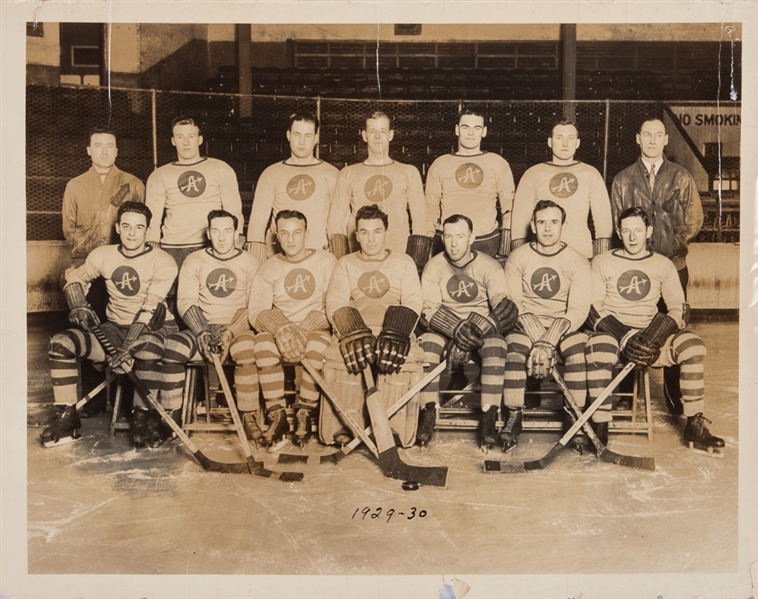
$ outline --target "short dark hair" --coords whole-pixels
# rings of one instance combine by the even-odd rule
[[[381,220],[385,228],[388,229],[388,215],[380,209],[376,204],[368,204],[359,208],[356,214],[355,219],[356,229],[358,229],[358,222],[361,220],[372,220],[377,219]]]
[[[146,220],[146,225],[149,226],[152,218],[152,212],[143,202],[127,201],[121,204],[118,209],[116,222],[120,224],[120,221],[123,214],[130,212],[141,214],[145,216]]]
[[[550,208],[558,208],[562,215],[562,223],[565,223],[566,219],[566,212],[564,208],[555,202],[551,200],[538,200],[533,210],[531,222],[535,222],[536,218],[536,214],[540,211]]]
[[[232,218],[234,225],[234,229],[236,230],[239,222],[237,216],[225,210],[221,209],[217,209],[209,212],[207,216],[208,226],[210,228],[212,220],[218,218]]]
[[[394,120],[392,116],[385,111],[381,109],[376,109],[366,113],[365,117],[363,121],[363,130],[366,130],[367,125],[367,121],[371,119],[375,119],[386,118],[388,121],[390,130],[392,130],[394,125]]]
[[[640,123],[637,133],[640,133],[644,124],[654,121],[659,121],[664,126],[664,130],[666,130],[666,126],[664,121],[662,117],[656,116],[648,116],[643,119]]]
[[[444,225],[449,224],[454,224],[463,221],[467,224],[470,232],[473,232],[473,224],[470,218],[464,215],[460,214],[454,214],[447,217],[443,222],[443,231],[444,229]]]
[[[308,224],[307,219],[305,215],[301,212],[296,210],[286,209],[278,212],[277,213],[274,218],[274,222],[278,225],[279,220],[292,219],[297,219],[303,221],[307,230]]]
[[[197,127],[198,131],[198,135],[202,135],[201,130],[199,123],[193,117],[187,117],[181,116],[173,119],[171,123],[171,128],[170,128],[172,136],[174,128],[178,125],[191,125]]]
[[[617,225],[620,230],[621,224],[624,219],[634,217],[640,217],[643,221],[646,227],[650,226],[650,221],[649,216],[645,210],[639,206],[633,206],[622,211],[618,218],[618,223]]]
[[[88,147],[91,143],[91,139],[93,135],[100,134],[108,134],[113,136],[117,140],[116,134],[110,127],[104,126],[96,126],[89,130],[87,138]]]
[[[577,123],[575,119],[570,117],[563,117],[554,123],[553,127],[551,129],[551,138],[553,134],[556,127],[561,126],[572,126],[576,129],[578,137],[578,127]]]
[[[486,109],[483,105],[468,105],[462,107],[457,116],[456,124],[460,124],[461,117],[468,115],[482,117],[485,127],[487,123],[488,115]]]
[[[297,112],[289,115],[289,122],[288,131],[292,131],[292,127],[295,122],[306,122],[314,124],[314,133],[318,133],[320,125],[319,119],[314,115],[310,113],[301,112]]]

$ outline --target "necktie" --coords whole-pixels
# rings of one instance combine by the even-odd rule
[[[654,165],[650,167],[649,176],[649,186],[651,191],[653,190],[655,179],[655,165]]]

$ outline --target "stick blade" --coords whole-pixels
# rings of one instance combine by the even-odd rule
[[[401,460],[397,452],[397,448],[394,446],[380,453],[379,462],[380,467],[386,477],[393,478],[405,481],[413,481],[422,485],[442,487],[446,487],[446,482],[448,470],[447,466],[435,467],[428,467],[408,465]]]
[[[599,454],[599,459],[602,461],[631,468],[653,471],[655,470],[655,460],[651,457],[633,456],[618,454],[606,448]]]
[[[524,463],[520,462],[497,461],[493,460],[488,460],[484,462],[484,473],[522,473],[526,471]]]

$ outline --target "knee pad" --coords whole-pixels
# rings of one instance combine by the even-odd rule
[[[706,355],[706,346],[700,337],[695,333],[687,329],[682,329],[675,334],[671,343],[671,349],[674,360],[674,362],[680,364],[686,362],[702,362]]]
[[[559,342],[558,350],[564,360],[568,361],[575,360],[584,360],[585,349],[588,339],[587,333],[575,332],[567,335]]]
[[[170,333],[165,340],[165,350],[163,358],[166,363],[176,363],[185,364],[197,350],[197,344],[194,336],[187,332]]]
[[[77,329],[68,329],[54,335],[49,344],[49,357],[57,359],[75,359],[79,357],[85,357],[91,353],[91,341],[85,333]]]
[[[137,339],[130,349],[130,353],[137,359],[146,361],[163,359],[165,351],[165,344],[166,340],[163,334],[156,332],[148,332]]]
[[[595,333],[590,335],[585,346],[585,356],[588,366],[604,368],[613,366],[617,363],[619,354],[619,346],[618,342],[613,336],[603,333]]]

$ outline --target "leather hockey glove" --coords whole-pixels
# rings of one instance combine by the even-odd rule
[[[505,296],[493,309],[492,314],[498,325],[498,330],[501,335],[506,336],[509,332],[515,328],[518,322],[518,309],[515,303]]]
[[[265,243],[261,242],[249,241],[245,243],[245,250],[258,260],[261,265],[267,260],[268,256],[268,249]]]
[[[377,339],[376,346],[376,360],[378,372],[385,374],[393,374],[399,371],[405,362],[411,346],[410,337],[418,320],[418,316],[413,309],[400,305],[392,305],[387,308],[384,319],[383,328]]]
[[[483,343],[481,330],[469,320],[464,320],[460,318],[450,309],[443,304],[434,314],[429,321],[430,329],[452,339],[459,348],[464,351],[472,351],[477,350],[482,347]]]
[[[500,235],[500,246],[498,251],[498,255],[502,256],[507,258],[510,252],[511,246],[511,229],[503,228]]]
[[[63,289],[64,296],[70,309],[68,318],[70,323],[80,329],[86,331],[90,331],[92,326],[96,326],[100,324],[99,318],[95,312],[90,306],[86,299],[84,288],[82,284],[78,282],[74,282],[66,285]]]
[[[593,257],[608,251],[612,249],[612,238],[599,238],[592,241],[593,250]]]
[[[109,364],[114,371],[120,374],[128,373],[132,368],[134,360],[130,352],[132,346],[137,340],[142,335],[148,330],[155,331],[161,328],[165,322],[166,312],[166,306],[163,302],[159,302],[152,310],[143,308],[142,310],[138,311],[121,345],[113,355],[108,358]]]
[[[674,334],[679,328],[677,322],[667,314],[657,313],[645,329],[631,336],[623,350],[623,355],[630,361],[640,366],[648,367],[657,361],[661,348],[670,335]]]
[[[447,370],[452,370],[464,366],[471,360],[471,352],[462,350],[456,345],[454,341],[450,340],[446,345],[445,350]]]
[[[307,334],[296,324],[287,319],[283,312],[277,308],[263,311],[259,314],[256,320],[256,328],[261,331],[265,331],[271,333],[274,337],[278,348],[284,358],[288,362],[296,362],[300,360],[305,352],[305,348],[307,341]]]
[[[329,249],[335,258],[339,259],[350,253],[349,242],[347,235],[338,234],[334,234],[329,237],[328,243]]]
[[[207,361],[211,362],[211,347],[214,337],[213,333],[209,330],[209,326],[201,309],[195,305],[191,305],[182,316],[182,319],[192,332],[194,334],[200,354]]]
[[[538,341],[534,343],[528,356],[526,366],[527,370],[527,374],[539,379],[544,377],[551,372],[556,362],[556,348],[560,340],[569,329],[571,325],[570,320],[563,318],[556,318]]]
[[[636,331],[621,322],[613,315],[609,315],[601,317],[594,306],[591,306],[586,324],[593,330],[607,333],[615,338],[619,343],[619,347],[623,350],[630,338],[634,335]]]
[[[430,257],[433,241],[431,237],[420,235],[410,235],[407,241],[406,250],[406,254],[410,256],[414,261],[418,272],[420,276],[424,268]]]
[[[348,371],[352,374],[360,374],[367,365],[374,364],[376,339],[372,332],[365,324],[358,310],[354,307],[346,306],[334,312],[332,319],[334,331],[339,341],[340,350]]]

